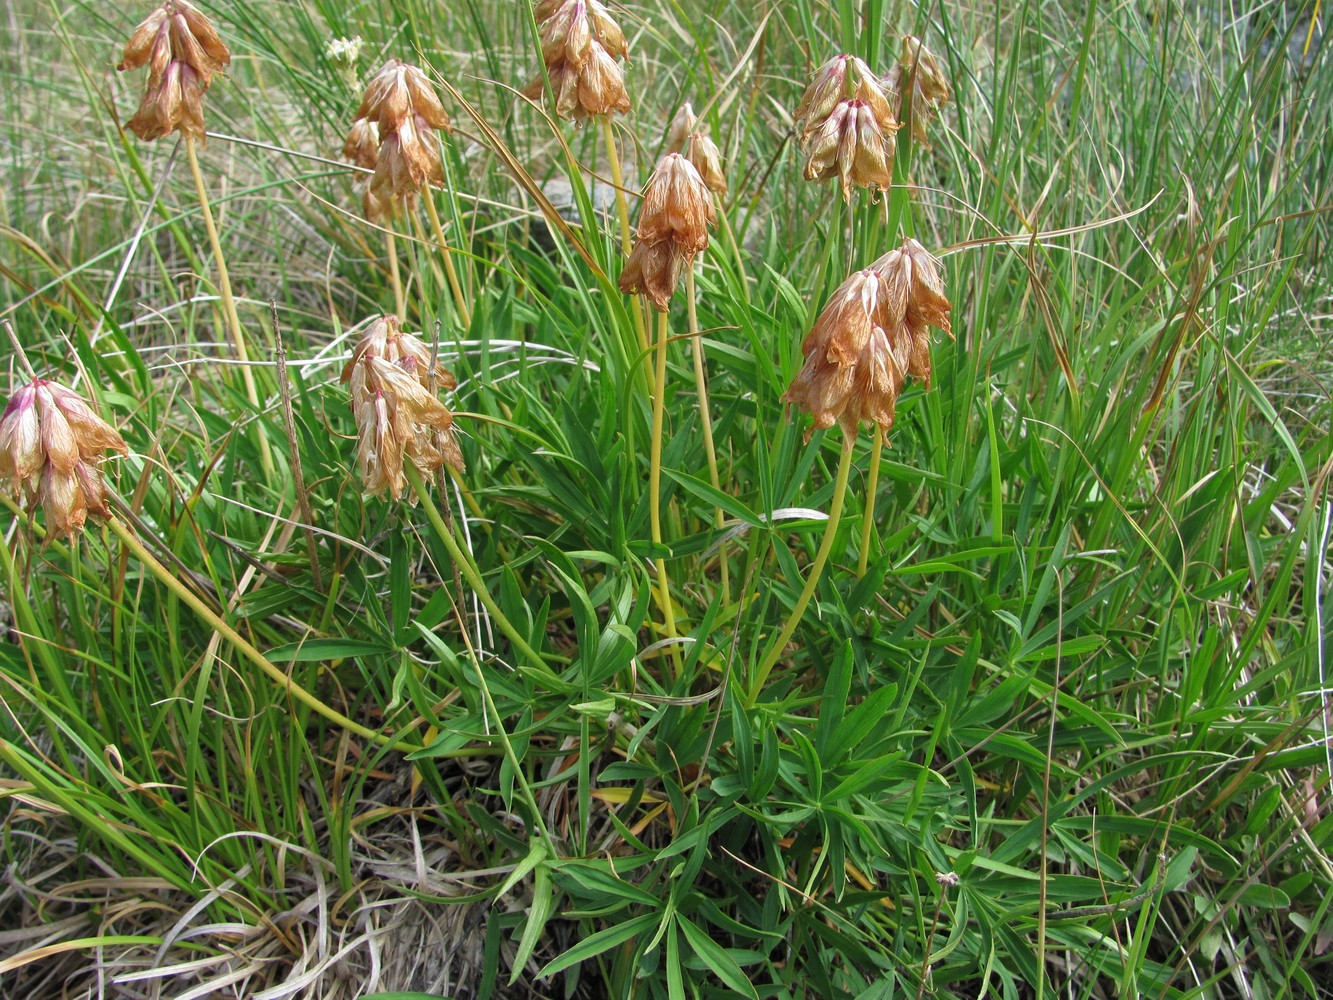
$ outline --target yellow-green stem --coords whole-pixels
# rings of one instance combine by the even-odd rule
[[[861,540],[857,571],[858,580],[864,576],[867,568],[870,545],[874,526],[878,479],[884,443],[883,427],[876,422],[875,435],[870,465],[861,531]]]
[[[660,499],[662,442],[664,419],[664,403],[668,333],[668,313],[660,312],[658,322],[650,452],[650,527],[653,545],[660,550],[662,545]],[[665,636],[675,638],[676,630],[668,573],[665,559],[659,555],[655,560],[660,594],[659,599],[663,616]]]
[[[721,486],[712,427],[703,348],[698,324],[695,282],[693,268],[689,266],[686,273],[686,290],[690,338],[692,347],[699,410],[711,485],[720,492]],[[725,602],[729,597],[729,568],[727,558],[727,548],[724,543],[719,550],[722,595]],[[724,514],[719,506],[715,509],[714,524],[719,529],[724,527]]]
[[[563,684],[550,669],[541,654],[532,648],[505,615],[491,594],[469,554],[458,544],[453,531],[446,524],[428,488],[415,467],[408,463],[405,467],[407,477],[419,499],[435,532],[466,580],[517,651],[550,682],[562,688]]]
[[[260,412],[259,398],[253,374],[249,366],[249,358],[225,260],[198,159],[195,139],[187,136],[185,142],[187,157],[194,182],[202,216],[218,273],[218,287],[225,320],[237,355],[247,399],[256,413]],[[267,481],[273,481],[273,461],[268,441],[261,428],[256,427],[262,469]]]
[[[608,162],[616,195],[622,250],[627,258],[632,250],[631,229],[627,199],[625,193],[622,170],[617,152],[613,127],[609,118],[602,118],[603,136],[607,151]],[[632,296],[630,303],[631,312],[641,353],[646,355],[648,351],[647,329],[639,296]]]
[[[399,268],[399,263],[394,234],[386,229],[385,236],[386,252],[388,259],[395,304],[395,315],[401,324],[406,318],[406,306]]]
[[[361,725],[333,709],[296,683],[291,677],[276,666],[206,605],[199,597],[158,561],[126,524],[113,516],[107,522],[108,526],[137,559],[164,585],[173,592],[207,625],[228,641],[246,658],[256,665],[286,693],[332,723],[374,743],[393,746],[407,753],[422,749],[416,745],[399,741]]]
[[[716,197],[716,209],[721,228],[727,240],[735,265],[738,280],[740,284],[743,297],[748,304],[751,299],[747,273],[744,266],[744,259],[733,230],[722,198]]]
[[[439,215],[430,191],[428,190],[422,193],[435,238],[441,251],[444,268],[462,326],[465,330],[471,328],[471,312],[464,296],[445,236]]]
[[[753,706],[773,669],[791,638],[816,588],[832,548],[841,517],[856,437],[854,432],[844,432],[843,447],[834,484],[832,500],[822,540],[804,586],[793,609],[776,639],[772,644],[750,682],[746,706]]]

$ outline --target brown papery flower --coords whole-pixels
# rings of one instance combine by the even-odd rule
[[[908,377],[920,378],[928,389],[931,371],[929,325],[950,332],[950,303],[944,295],[938,261],[918,242],[909,238],[903,245],[853,275],[836,290],[802,344],[805,363],[782,399],[808,409],[814,418],[813,431],[840,423],[846,432],[853,435],[862,420],[872,420],[888,432],[894,422],[896,402]]]
[[[698,170],[680,153],[669,153],[660,161],[645,190],[637,233],[638,240],[652,244],[669,239],[683,248],[694,251],[704,250],[708,244],[708,228],[715,223],[716,217],[708,188]]]
[[[36,379],[13,396],[0,419],[0,482],[9,481],[12,495],[46,510],[48,531],[58,535],[74,534],[84,526],[88,512],[107,518],[110,514],[100,467],[108,450],[124,454],[129,450],[118,432],[100,418],[79,395],[49,380]]]
[[[669,308],[669,301],[679,283],[686,267],[691,266],[695,252],[684,248],[670,240],[662,240],[654,244],[637,241],[619,277],[619,288],[627,294],[645,294],[657,309],[665,313]]]
[[[906,36],[903,41],[902,53],[899,62],[891,69],[884,82],[892,97],[895,119],[902,120],[902,103],[907,90],[911,92],[911,134],[916,141],[928,145],[927,122],[938,115],[940,107],[950,100],[950,89],[947,78],[936,56],[916,36]]]
[[[554,95],[557,115],[576,120],[628,112],[630,104],[618,59],[627,58],[628,48],[624,34],[605,6],[597,0],[544,0],[535,7],[543,58]],[[539,98],[545,87],[540,75],[522,93],[531,99]]]
[[[835,109],[845,101],[855,98],[869,106],[884,131],[891,131],[897,127],[888,94],[865,62],[856,56],[842,54],[832,58],[817,69],[793,114],[798,136],[803,143],[808,143],[822,128]]]
[[[137,112],[126,126],[146,141],[154,140],[175,131],[202,141],[205,135],[202,107],[203,96],[214,76],[230,65],[230,52],[207,17],[186,0],[165,0],[135,30],[124,51],[118,70],[125,71],[149,66],[148,82]]]
[[[373,221],[383,221],[393,215],[396,205],[410,201],[426,185],[444,185],[444,173],[435,131],[450,132],[450,122],[436,93],[421,69],[391,58],[369,82],[342,150],[345,158],[363,168],[375,170],[362,198],[366,216]]]
[[[456,383],[452,376],[437,363],[432,370],[430,349],[416,336],[403,331],[396,317],[385,316],[372,323],[354,349],[341,380],[349,385],[353,412],[358,432],[357,460],[365,491],[371,495],[387,492],[394,500],[401,498],[406,487],[403,460],[409,460],[428,481],[446,464],[462,473],[464,460],[452,431],[453,415],[429,389],[432,372],[438,388],[452,389]]]
[[[859,99],[850,99],[840,103],[833,109],[817,132],[811,136],[808,145],[809,154],[804,173],[806,178],[812,180],[839,177],[845,201],[849,201],[852,186],[875,187],[884,190],[891,186],[896,125],[885,127],[870,104]]]

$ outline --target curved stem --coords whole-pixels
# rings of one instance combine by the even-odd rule
[[[844,430],[843,447],[835,479],[832,500],[821,543],[800,595],[777,639],[773,642],[751,681],[747,695],[747,707],[753,705],[795,630],[818,584],[836,536],[841,516],[856,437],[854,432],[849,433]]]
[[[441,252],[445,273],[449,283],[461,324],[465,330],[471,328],[471,313],[462,290],[449,247],[445,238],[440,218],[429,189],[423,192],[422,199],[426,205],[433,232]]]
[[[201,210],[201,214],[214,258],[218,274],[218,288],[225,320],[237,355],[247,399],[256,413],[260,413],[260,404],[243,332],[237,311],[228,271],[210,204],[207,191],[198,160],[195,139],[187,136],[185,142],[189,164]],[[260,428],[256,427],[262,469],[268,482],[273,478],[273,462],[268,440]]]
[[[882,426],[876,423],[874,440],[861,528],[861,542],[856,575],[858,579],[864,576],[867,568],[870,545],[874,527],[878,481],[884,443],[884,434]]]
[[[565,686],[551,670],[540,653],[533,649],[504,614],[486,586],[474,562],[458,543],[453,532],[445,523],[425,483],[416,468],[409,462],[405,467],[407,477],[422,505],[436,533],[465,579],[517,651],[530,661],[548,681],[563,689]]]
[[[660,312],[658,322],[650,452],[650,493],[649,502],[651,535],[654,546],[660,549],[662,542],[660,501],[661,459],[664,418],[664,403],[668,333],[668,313]],[[676,637],[676,630],[668,573],[665,559],[659,555],[655,561],[666,637]],[[674,660],[676,647],[672,647]]]
[[[359,724],[327,705],[298,684],[209,608],[192,590],[187,587],[152,554],[126,524],[113,515],[107,522],[109,528],[144,566],[196,614],[206,624],[230,642],[240,653],[263,671],[287,694],[330,722],[377,744],[394,747],[404,752],[411,752],[422,749],[416,745],[401,742]]]
[[[686,294],[688,310],[689,330],[692,347],[699,410],[711,485],[720,492],[721,487],[712,426],[703,349],[698,322],[695,282],[693,270],[691,265],[686,271]],[[725,602],[729,596],[729,568],[727,560],[727,548],[724,543],[719,550],[722,595]],[[714,523],[716,528],[722,529],[724,525],[723,510],[719,507],[715,509]]]

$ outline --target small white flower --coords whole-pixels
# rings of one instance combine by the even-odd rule
[[[359,36],[354,36],[350,38],[334,38],[327,43],[325,51],[326,58],[333,62],[354,65],[358,60],[365,41]]]

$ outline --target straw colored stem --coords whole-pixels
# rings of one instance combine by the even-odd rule
[[[658,318],[655,373],[650,451],[650,526],[653,545],[660,549],[662,541],[660,499],[662,442],[664,419],[664,403],[668,333],[668,314],[662,311]],[[665,559],[658,555],[656,562],[661,607],[666,637],[676,637],[676,630],[668,572]]]
[[[857,570],[857,579],[864,577],[868,564],[869,551],[874,527],[878,481],[884,443],[883,427],[876,422],[874,443],[871,458],[861,530],[861,539]]]
[[[398,257],[395,238],[393,233],[386,229],[385,236],[386,252],[388,259],[395,304],[395,315],[401,324],[406,318],[406,308],[403,288],[400,274]]]
[[[602,119],[604,143],[606,147],[609,167],[616,196],[622,250],[627,258],[632,250],[632,241],[627,198],[625,192],[622,169],[616,147],[613,125],[608,117]],[[647,328],[640,299],[636,296],[631,298],[630,308],[641,353],[647,355],[648,349]]]
[[[196,142],[192,137],[185,137],[187,157],[194,182],[203,220],[217,269],[219,294],[226,322],[240,366],[243,383],[247,399],[257,414],[260,410],[259,398],[253,374],[249,366],[249,357],[230,282],[228,269],[211,209],[207,190],[198,161]],[[256,428],[262,469],[268,481],[273,478],[273,460],[267,437]]]
[[[794,632],[818,584],[835,540],[842,512],[855,442],[855,434],[844,431],[843,447],[835,479],[832,500],[821,543],[797,601],[777,638],[771,645],[750,683],[746,706],[753,706]]]
[[[188,587],[152,555],[128,526],[113,516],[106,523],[132,554],[164,585],[169,589],[205,623],[233,645],[243,656],[257,666],[287,694],[330,722],[365,739],[381,745],[392,745],[404,752],[419,750],[419,746],[401,742],[359,724],[330,707],[299,685],[215,613]]]
[[[692,349],[699,410],[711,485],[720,492],[721,486],[711,419],[704,353],[698,324],[696,294],[694,274],[692,266],[686,272],[686,290],[690,338]],[[730,594],[727,549],[725,542],[719,550],[722,595],[725,601]],[[715,509],[714,524],[720,530],[724,525],[724,513],[719,506]]]
[[[466,329],[471,328],[471,312],[462,289],[444,233],[439,215],[430,192],[425,191],[423,197],[434,235],[440,249],[445,272],[462,326]]]

